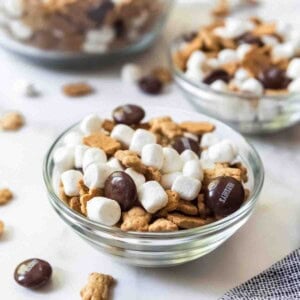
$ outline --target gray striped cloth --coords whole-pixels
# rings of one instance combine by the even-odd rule
[[[291,254],[275,264],[265,271],[239,286],[226,293],[220,300],[291,300],[300,299],[300,248]]]

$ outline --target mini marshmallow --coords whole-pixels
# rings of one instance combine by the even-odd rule
[[[273,47],[279,44],[279,42],[277,38],[273,36],[267,35],[263,35],[261,38],[262,41],[265,45]]]
[[[186,176],[194,178],[199,180],[202,181],[203,179],[204,174],[203,171],[201,164],[199,160],[190,160],[184,164],[183,170],[182,172],[184,176]]]
[[[80,132],[72,131],[70,132],[64,136],[63,141],[64,144],[69,146],[73,146],[80,145],[83,143],[83,136]]]
[[[189,58],[187,62],[187,68],[188,70],[197,69],[197,70],[201,69],[202,66],[206,59],[206,56],[202,51],[198,50],[199,51],[194,51]]]
[[[220,63],[218,59],[216,58],[210,58],[206,60],[205,63],[206,66],[212,69],[217,69],[220,65]]]
[[[90,148],[85,151],[83,156],[82,163],[83,170],[85,171],[90,164],[95,163],[105,163],[107,162],[107,158],[106,154],[102,149],[96,148],[92,147],[94,148]]]
[[[279,20],[276,25],[276,31],[279,35],[286,36],[289,34],[292,28],[291,25],[281,20]]]
[[[242,92],[247,92],[252,94],[256,96],[260,96],[263,94],[264,90],[263,86],[262,85],[259,81],[254,78],[249,78],[242,83],[240,88]]]
[[[178,176],[175,180],[172,186],[172,191],[174,191],[178,193],[181,199],[189,201],[195,200],[200,192],[201,188],[201,182],[198,180],[194,178],[185,176],[181,175],[183,176]]]
[[[83,133],[87,135],[90,134],[99,132],[101,130],[103,122],[96,114],[90,114],[83,119],[80,124],[80,128]]]
[[[227,92],[228,90],[228,85],[222,80],[217,80],[213,82],[210,86],[213,90],[221,92]]]
[[[213,169],[215,167],[215,163],[209,159],[208,154],[208,150],[203,150],[201,154],[200,164],[201,164],[203,170],[208,169]]]
[[[83,166],[83,160],[84,154],[89,148],[88,146],[84,145],[78,145],[76,146],[75,147],[74,153],[75,163],[75,167],[78,168],[82,168]]]
[[[114,172],[117,171],[123,171],[123,168],[119,160],[113,157],[109,159],[107,163],[107,164]]]
[[[288,87],[288,91],[291,93],[299,93],[300,91],[300,78],[293,80],[289,85]]]
[[[134,64],[126,64],[122,67],[121,72],[121,78],[123,82],[128,83],[135,83],[139,80],[140,80],[143,74],[141,69],[138,65]]]
[[[295,53],[295,48],[293,44],[294,43],[287,42],[289,43],[279,44],[273,47],[272,52],[273,59],[278,60],[285,59],[289,59],[293,57]]]
[[[208,148],[208,152],[207,153],[208,159],[215,163],[230,163],[235,159],[237,154],[237,150],[234,144],[228,140],[224,140]]]
[[[123,144],[124,146],[129,147],[129,145],[130,145],[135,131],[130,127],[126,125],[122,124],[117,124],[113,129],[111,133],[111,137],[117,140]]]
[[[215,34],[221,37],[225,38],[234,39],[239,37],[246,33],[247,31],[251,31],[254,27],[253,23],[247,21],[241,20],[234,18],[227,18],[225,21],[225,27],[217,27],[214,31]]]
[[[41,94],[34,84],[26,80],[17,80],[14,84],[13,88],[16,95],[26,97],[32,98],[37,97]]]
[[[109,49],[107,44],[97,44],[86,42],[84,42],[82,46],[82,51],[86,53],[93,54],[102,54],[107,52],[108,50]]]
[[[86,35],[86,39],[87,43],[93,44],[96,45],[108,44],[113,40],[115,36],[115,32],[112,27],[106,26],[102,26],[101,29],[97,29],[89,30]]]
[[[189,79],[198,83],[199,83],[203,80],[204,76],[204,73],[200,70],[202,69],[189,69],[185,72],[185,76]]]
[[[143,147],[148,144],[155,144],[156,142],[156,136],[152,133],[146,130],[142,129],[137,129],[134,134],[131,141],[130,147],[129,149],[138,153],[139,154],[141,154]]]
[[[147,212],[151,213],[155,213],[159,210],[166,206],[168,202],[168,198],[167,194],[160,184],[158,182],[154,181],[149,181],[140,186],[138,193],[139,200]]]
[[[148,144],[143,147],[141,156],[142,162],[144,165],[152,167],[159,169],[161,169],[164,162],[164,155],[162,146],[157,144]]]
[[[162,186],[166,189],[171,189],[172,186],[177,177],[182,176],[182,173],[180,172],[175,172],[171,173],[162,175],[161,180],[161,182],[160,182]]]
[[[92,220],[100,223],[107,226],[112,226],[116,224],[120,220],[121,216],[121,210],[120,206],[117,201],[108,198],[102,197],[94,197],[94,198],[87,202],[87,217]]]
[[[250,78],[249,74],[247,70],[243,68],[239,68],[239,70],[238,68],[234,75],[234,78],[238,81],[242,82]]]
[[[191,160],[198,160],[199,158],[195,152],[189,149],[185,150],[180,154],[181,159],[184,163]]]
[[[219,142],[220,140],[220,138],[214,133],[207,133],[203,135],[201,139],[201,147],[203,148],[207,148]]]
[[[79,186],[78,184],[79,182],[83,177],[81,172],[74,170],[69,170],[62,173],[61,178],[62,183],[63,185],[64,191],[66,195],[72,197],[77,196],[80,194],[79,191]]]
[[[127,168],[125,171],[133,180],[134,181],[137,188],[137,189],[146,182],[145,176],[142,174],[137,172],[132,168]]]
[[[218,59],[221,65],[231,63],[237,62],[238,60],[238,56],[236,51],[232,49],[223,49],[225,50],[221,50],[218,55]]]
[[[107,164],[101,163],[92,163],[94,164],[90,164],[84,172],[84,182],[87,187],[91,189],[100,188],[104,188],[105,182],[106,180],[110,175],[113,171]]]
[[[17,39],[24,41],[29,39],[32,37],[33,33],[32,29],[22,22],[23,21],[18,20],[14,20],[8,23],[9,27],[9,28],[13,36]]]
[[[236,50],[236,52],[237,56],[240,61],[244,61],[243,60],[248,52],[253,48],[253,46],[249,44],[241,44]]]
[[[23,7],[23,1],[21,0],[4,0],[3,3],[3,7],[6,13],[10,16],[16,18],[18,18],[22,16],[24,10]]]
[[[287,75],[288,77],[293,79],[300,78],[300,58],[295,58],[290,61],[290,62],[287,69]]]
[[[73,168],[74,166],[74,149],[73,147],[65,146],[63,147],[61,147],[56,150],[53,157],[54,162],[57,169],[62,172]]]
[[[166,147],[164,148],[163,149],[164,159],[162,168],[162,172],[165,174],[168,173],[172,173],[177,171],[181,171],[183,166],[183,162],[180,156],[176,150],[172,148]]]

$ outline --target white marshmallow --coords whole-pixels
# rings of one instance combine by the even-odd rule
[[[221,37],[233,39],[238,37],[244,34],[248,31],[251,31],[254,27],[253,23],[247,21],[241,20],[234,18],[227,18],[225,21],[225,27],[217,27],[214,31],[215,34]]]
[[[84,153],[82,161],[82,166],[84,171],[87,169],[90,164],[97,163],[106,163],[107,161],[107,157],[105,152],[101,149],[92,147],[92,148],[87,149]]]
[[[183,171],[183,175],[189,177],[191,177],[199,180],[202,181],[204,176],[202,167],[199,160],[190,160],[184,164]]]
[[[240,61],[242,61],[245,57],[248,52],[254,47],[248,44],[241,44],[236,50],[237,56]]]
[[[110,175],[113,171],[107,164],[101,163],[96,163],[89,165],[87,169],[84,172],[84,181],[85,185],[91,189],[99,188],[103,188],[106,180]]]
[[[141,69],[138,65],[130,63],[131,64],[126,64],[122,67],[121,72],[121,78],[123,82],[128,83],[135,83],[141,78],[143,74]]]
[[[9,22],[9,28],[13,36],[17,39],[24,41],[29,39],[32,37],[33,33],[32,29],[21,21],[19,20],[14,20]]]
[[[131,141],[130,147],[129,149],[138,153],[139,154],[141,154],[143,147],[148,144],[152,144],[156,143],[156,136],[152,133],[146,130],[142,129],[137,129],[134,134]]]
[[[149,145],[145,145],[142,150],[141,158],[144,165],[152,167],[159,169],[161,169],[164,161],[164,157],[163,150],[162,146],[157,144],[147,144]]]
[[[183,162],[184,163],[191,160],[198,160],[199,158],[196,153],[189,149],[185,150],[180,154],[181,159]]]
[[[88,146],[84,145],[77,145],[75,148],[74,153],[75,163],[75,167],[77,168],[81,168],[83,167],[82,162],[83,164],[83,158],[84,154],[89,148]]]
[[[221,50],[218,55],[218,59],[221,65],[224,64],[237,62],[238,60],[238,56],[236,51],[232,49],[223,49],[225,50]]]
[[[295,54],[295,48],[293,44],[289,42],[283,44],[279,44],[273,47],[272,51],[272,55],[275,60],[288,59],[292,58]]]
[[[88,218],[92,220],[100,223],[107,226],[112,226],[116,224],[120,220],[121,216],[121,210],[120,206],[117,201],[103,197],[94,197],[94,198],[87,202],[87,214]]]
[[[83,142],[83,136],[80,132],[72,131],[70,132],[64,136],[63,141],[65,145],[72,146],[81,145]]]
[[[300,78],[294,80],[289,84],[288,88],[288,91],[291,93],[300,93]]]
[[[283,36],[287,36],[291,30],[292,29],[290,24],[287,23],[281,20],[279,20],[276,25],[276,29],[277,33]]]
[[[208,150],[204,150],[203,152],[202,150],[200,162],[203,170],[208,169],[213,169],[215,167],[215,163],[209,159],[208,154]]]
[[[4,0],[3,3],[3,7],[5,11],[9,16],[17,18],[21,17],[23,13],[24,9],[23,5],[23,1],[21,0]]]
[[[86,35],[86,39],[87,43],[97,45],[106,45],[110,43],[114,38],[115,36],[115,32],[112,27],[106,26],[104,26],[100,28],[102,29],[97,29],[89,30]]]
[[[300,58],[295,58],[290,61],[290,62],[287,69],[287,76],[290,78],[295,79],[300,77]]]
[[[133,180],[134,181],[137,188],[137,189],[143,184],[146,182],[145,176],[142,174],[137,172],[132,168],[127,168],[125,171]]]
[[[249,74],[247,70],[242,68],[240,68],[235,72],[234,77],[237,81],[238,81],[242,82],[250,78]]]
[[[224,140],[208,148],[208,159],[215,163],[230,163],[236,158],[237,152],[235,145],[231,142],[227,140]]]
[[[74,170],[69,170],[62,173],[61,178],[65,194],[70,197],[77,196],[80,194],[79,191],[79,186],[78,184],[79,182],[83,177],[81,172]]]
[[[214,133],[207,133],[203,135],[201,139],[201,147],[206,148],[207,148],[219,142],[220,140],[220,138]]]
[[[96,114],[90,114],[83,119],[80,124],[80,128],[83,133],[87,135],[90,134],[99,132],[101,130],[103,122],[103,120],[99,118]]]
[[[14,87],[13,88],[16,95],[26,97],[32,98],[37,97],[41,94],[34,84],[26,80],[18,80],[14,83]]]
[[[74,149],[73,147],[63,146],[65,147],[61,147],[56,150],[53,157],[54,162],[57,169],[62,172],[73,168],[74,166]]]
[[[267,35],[265,35],[261,37],[262,42],[266,45],[269,46],[273,47],[279,44],[279,43],[278,39],[273,36]]]
[[[172,191],[174,191],[178,193],[181,199],[185,200],[190,201],[194,200],[198,195],[201,189],[201,182],[198,180],[194,178],[185,176],[178,176],[175,180],[172,186]]]
[[[210,58],[206,60],[205,63],[206,66],[212,69],[217,69],[220,65],[220,63],[218,59],[216,58]]]
[[[172,173],[177,171],[181,171],[183,166],[183,162],[180,156],[176,150],[172,148],[164,147],[166,148],[163,148],[164,159],[162,169],[162,171],[164,174],[168,173]]]
[[[147,212],[151,213],[155,213],[159,210],[166,206],[168,202],[168,198],[167,194],[160,184],[158,182],[154,181],[149,181],[140,186],[138,193],[139,200]]]
[[[115,126],[111,133],[111,137],[112,137],[122,143],[124,146],[129,147],[129,145],[130,145],[135,131],[130,127],[126,125],[122,124],[119,124]]]
[[[172,186],[177,177],[182,176],[182,173],[180,172],[175,172],[171,173],[162,175],[161,180],[161,182],[160,182],[162,186],[166,189],[171,189]]]
[[[107,44],[96,44],[88,42],[84,42],[82,46],[82,51],[86,53],[93,54],[102,54],[107,52],[109,48]]]
[[[113,157],[109,159],[107,163],[107,164],[114,172],[117,171],[122,171],[124,170],[119,160]]]
[[[185,72],[185,76],[189,79],[195,82],[199,83],[203,80],[204,76],[204,73],[199,69],[189,69]]]
[[[217,80],[213,82],[210,86],[213,90],[221,92],[227,92],[228,90],[228,85],[222,80]]]
[[[194,51],[189,58],[187,62],[187,68],[188,70],[197,69],[197,70],[201,69],[203,64],[206,60],[206,56],[203,52],[199,50],[200,51]]]
[[[259,81],[254,78],[250,78],[246,80],[241,84],[240,91],[250,93],[256,96],[260,96],[263,94],[264,90],[263,86],[262,85]]]

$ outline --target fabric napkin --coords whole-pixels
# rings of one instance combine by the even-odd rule
[[[220,300],[270,300],[291,300],[300,299],[300,248],[291,254],[275,264],[265,271],[239,286],[226,293]]]

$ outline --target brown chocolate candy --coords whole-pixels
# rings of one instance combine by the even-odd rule
[[[192,139],[187,137],[178,137],[173,141],[172,146],[176,151],[180,154],[186,150],[191,150],[197,154],[198,156],[200,153],[200,148],[199,143]]]
[[[49,263],[41,259],[33,258],[34,259],[29,259],[19,264],[15,270],[14,274],[14,278],[16,282],[20,285],[24,287],[33,289],[38,288],[46,284],[50,280],[52,273],[52,269]]]
[[[206,189],[205,194],[205,200],[206,204],[211,211],[217,216],[225,217],[229,215],[238,210],[241,206],[245,198],[245,192],[242,184],[234,178],[226,176],[222,176],[216,178],[211,181]]]
[[[127,105],[120,106],[115,109],[114,110],[112,115],[115,122],[119,124],[134,125],[139,124],[145,116],[145,111],[140,107],[136,105],[127,104]]]
[[[230,76],[225,70],[219,69],[217,69],[212,71],[203,79],[203,83],[208,84],[210,84],[209,85],[218,80],[221,80],[227,83],[230,81]]]
[[[144,93],[153,95],[157,95],[161,93],[163,89],[163,84],[161,80],[160,80],[156,77],[152,75],[147,75],[149,76],[144,77],[139,80],[138,84],[140,88]]]
[[[114,3],[110,0],[103,0],[100,5],[94,8],[90,9],[87,13],[88,17],[98,25],[100,25],[103,23],[108,12],[114,8]]]
[[[257,45],[259,47],[263,47],[264,45],[264,44],[260,37],[254,35],[250,33],[247,33],[241,36],[237,39],[238,44],[246,44]]]
[[[126,173],[121,171],[118,171],[111,174],[107,179],[105,183],[104,193],[106,197],[117,201],[120,205],[122,211],[127,211],[132,208],[137,200],[137,191],[136,186],[132,178]]]
[[[258,76],[259,81],[263,84],[264,88],[267,89],[277,90],[286,89],[291,81],[287,76],[285,71],[281,69],[279,69],[275,67],[272,67],[262,71]]]

